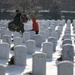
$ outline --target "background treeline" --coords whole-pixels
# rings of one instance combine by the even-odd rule
[[[34,17],[39,18],[43,18],[47,19],[45,18],[52,19],[60,19],[64,17],[65,16],[67,15],[61,12],[62,11],[68,11],[68,13],[69,15],[68,16],[69,19],[71,17],[72,19],[72,15],[69,17],[70,14],[72,13],[69,13],[71,11],[75,11],[75,0],[0,0],[0,18],[4,18],[3,19],[7,18],[8,19],[13,18],[14,13],[13,13],[15,9],[19,9],[22,13],[24,13],[28,14],[30,18]],[[41,10],[49,10],[49,12],[38,12]],[[74,18],[75,13],[73,16]]]

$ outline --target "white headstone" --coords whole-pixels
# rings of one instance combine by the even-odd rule
[[[5,59],[9,59],[9,44],[7,43],[0,43],[0,58]]]
[[[13,31],[13,35],[14,39],[16,37],[21,37],[21,34],[20,33],[15,31],[14,33]]]
[[[45,29],[46,37],[47,38],[48,38],[50,34],[49,29]]]
[[[33,54],[33,58],[32,71],[32,75],[46,75],[46,54],[44,53],[35,53]]]
[[[35,35],[33,40],[37,41],[36,42],[36,46],[38,47],[41,47],[41,45],[44,41],[43,40],[42,35],[38,34],[36,35]]]
[[[30,33],[30,39],[33,39],[35,34],[35,31],[29,31]]]
[[[46,52],[47,57],[52,59],[53,49],[53,43],[51,42],[44,42],[42,46],[42,50],[45,54]]]
[[[9,47],[11,44],[11,36],[9,35],[3,35],[2,40],[4,42],[9,43]]]
[[[2,36],[5,35],[5,28],[3,27],[4,28],[0,28],[0,38],[4,37]]]
[[[73,30],[73,34],[75,34],[75,30]]]
[[[55,53],[56,49],[57,42],[55,37],[49,37],[48,40],[48,42],[52,42],[53,44],[53,50]]]
[[[50,25],[50,28],[53,30],[55,30],[55,26],[54,25]]]
[[[65,33],[66,34],[71,34],[71,32],[68,28],[68,31],[66,28]]]
[[[58,63],[57,66],[57,71],[58,69],[57,75],[73,75],[73,62],[69,61],[62,61]]]
[[[71,39],[71,35],[69,34],[65,34],[63,37],[63,39]]]
[[[62,60],[66,60],[73,61],[74,53],[74,47],[70,44],[65,44],[64,46],[63,44],[62,51]]]
[[[30,33],[28,32],[24,32],[23,35],[23,43],[27,43],[25,42],[30,39]]]
[[[57,41],[58,39],[58,32],[54,31],[51,32],[51,37],[55,37]]]
[[[67,21],[67,25],[70,25],[71,24],[71,20],[69,18]]]
[[[25,66],[26,64],[26,56],[27,50],[26,46],[21,45],[17,45],[16,47],[15,45],[14,52],[14,61],[15,65],[20,65]]]
[[[19,45],[23,45],[23,38],[19,37],[15,37],[14,40],[14,46]]]
[[[59,30],[54,30],[56,31],[58,35],[58,38],[59,40],[62,30],[61,31]]]
[[[38,33],[41,34],[44,41],[45,39],[46,41],[46,32],[45,31],[42,31]]]
[[[7,28],[3,27],[1,29],[1,34],[2,38],[4,34],[5,36],[5,31],[6,29]]]
[[[48,28],[49,32],[49,36],[51,36],[51,32],[53,31],[50,27]]]
[[[62,43],[62,45],[68,44],[72,44],[72,40],[70,39],[64,39]]]
[[[61,26],[58,27],[59,34],[61,34],[63,29],[63,27]]]
[[[12,32],[9,30],[5,30],[5,35],[7,35],[12,36]]]
[[[26,41],[27,53],[29,54],[33,54],[35,52],[36,46],[36,42],[33,40],[28,40]]]
[[[5,67],[2,65],[0,65],[0,75],[5,75]]]

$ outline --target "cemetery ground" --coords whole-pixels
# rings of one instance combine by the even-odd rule
[[[32,75],[75,75],[75,56],[74,58],[75,52],[75,31],[75,20],[73,20],[72,24],[70,20],[67,20],[67,22],[64,20],[56,20],[58,21],[52,20],[37,20],[37,21],[39,24],[40,30],[39,34],[36,35],[34,31],[28,31],[31,30],[31,21],[25,24],[25,31],[23,35],[23,36],[17,32],[12,32],[8,30],[7,25],[9,21],[5,20],[1,20],[0,23],[0,75],[30,75],[26,73],[32,73]],[[14,54],[14,65],[8,65],[8,61]],[[62,61],[58,61],[57,59],[61,56],[62,53]],[[14,50],[11,50],[11,46],[12,48],[14,45]]]

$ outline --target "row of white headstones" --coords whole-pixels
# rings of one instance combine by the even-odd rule
[[[36,35],[34,31],[26,31],[23,33],[23,37],[21,34],[17,32],[13,32],[9,31],[6,27],[1,27],[0,32],[0,40],[1,38],[0,43],[1,41],[0,46],[0,57],[1,59],[5,59],[9,60],[9,54],[12,41],[11,42],[11,38],[13,33],[14,49],[14,61],[15,65],[19,65],[26,66],[26,54],[29,53],[27,54],[32,54],[33,63],[32,70],[32,75],[46,75],[46,58],[51,58],[52,60],[52,56],[53,52],[56,52],[57,41],[60,39],[63,29],[63,28],[65,25],[65,20],[61,20],[63,21],[51,21],[49,22],[48,20],[49,25],[47,25],[47,26],[43,24],[43,26],[41,23],[40,27],[40,31],[39,34]],[[62,42],[61,46],[62,48],[61,52],[62,56],[62,61],[60,62],[58,62],[57,66],[58,70],[58,74],[56,75],[73,75],[73,71],[74,57],[74,50],[73,41],[71,33],[72,32],[71,29],[71,21],[69,20],[68,19],[64,33]],[[5,75],[5,67],[2,65],[0,65],[0,75]],[[41,49],[41,51],[37,53],[35,53],[36,51],[36,47],[40,47]],[[74,27],[75,25],[73,21],[73,23],[73,29],[74,31]]]

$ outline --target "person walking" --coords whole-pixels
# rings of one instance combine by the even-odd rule
[[[36,23],[36,18],[32,18],[32,30],[35,31],[36,34],[40,33],[39,32],[39,26],[37,22]]]

